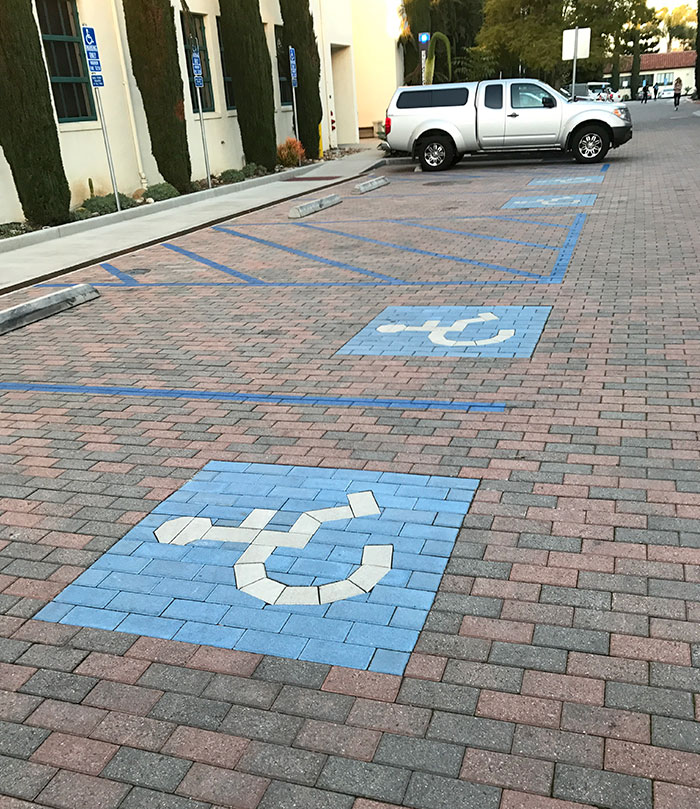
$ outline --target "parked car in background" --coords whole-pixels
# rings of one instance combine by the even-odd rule
[[[570,152],[579,163],[593,163],[602,161],[610,148],[617,148],[632,138],[632,120],[627,106],[583,101],[573,102],[546,84],[534,79],[510,79],[478,82],[398,88],[390,103],[385,124],[387,143],[392,150],[407,152],[418,158],[425,171],[447,170],[466,154],[502,152],[555,150]]]

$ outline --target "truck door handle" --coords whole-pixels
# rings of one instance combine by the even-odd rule
[[[509,114],[508,115],[507,117],[511,118],[515,118],[519,117],[519,114],[514,112]]]

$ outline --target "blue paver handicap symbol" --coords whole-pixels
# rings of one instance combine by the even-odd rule
[[[525,197],[514,197],[509,200],[502,207],[502,209],[519,209],[536,208],[592,206],[597,198],[597,194],[579,194],[575,195],[546,196],[536,197],[527,196]]]

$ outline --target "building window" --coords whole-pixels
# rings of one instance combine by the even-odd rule
[[[202,112],[211,112],[215,110],[212,88],[205,29],[204,15],[198,14],[190,14],[191,30],[188,29],[187,20],[184,13],[181,13],[189,83],[193,110],[198,111],[197,89],[195,85],[192,62],[192,54],[194,39],[198,45],[202,70],[203,85],[201,91]]]
[[[275,26],[275,34],[277,61],[281,103],[283,105],[292,105],[293,102],[291,80],[291,72],[289,60],[289,50],[283,46],[282,35],[283,30],[281,26]]]
[[[235,98],[234,93],[233,80],[228,70],[226,63],[223,42],[221,34],[221,19],[217,16],[217,32],[219,44],[223,79],[224,83],[226,106],[227,110],[232,110],[236,109]]]
[[[59,122],[67,122],[96,120],[93,98],[83,45],[76,4],[76,0],[37,0],[37,11],[53,96]]]
[[[657,74],[656,78],[656,82],[660,85],[668,85],[673,84],[674,80],[674,73],[672,72]]]

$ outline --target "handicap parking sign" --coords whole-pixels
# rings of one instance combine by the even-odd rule
[[[376,471],[213,461],[153,510],[37,615],[36,619],[106,629],[393,674],[402,675],[431,608],[462,523],[479,483],[475,479]]]
[[[339,350],[337,354],[444,357],[531,357],[541,335],[551,310],[550,306],[389,306]]]
[[[203,77],[200,75],[195,75],[194,78],[194,85],[197,87],[202,88],[204,85]]]
[[[534,197],[530,196],[524,197],[513,197],[501,207],[503,209],[522,209],[568,207],[588,207],[592,206],[597,198],[597,194],[579,194],[575,195],[567,195]]]

